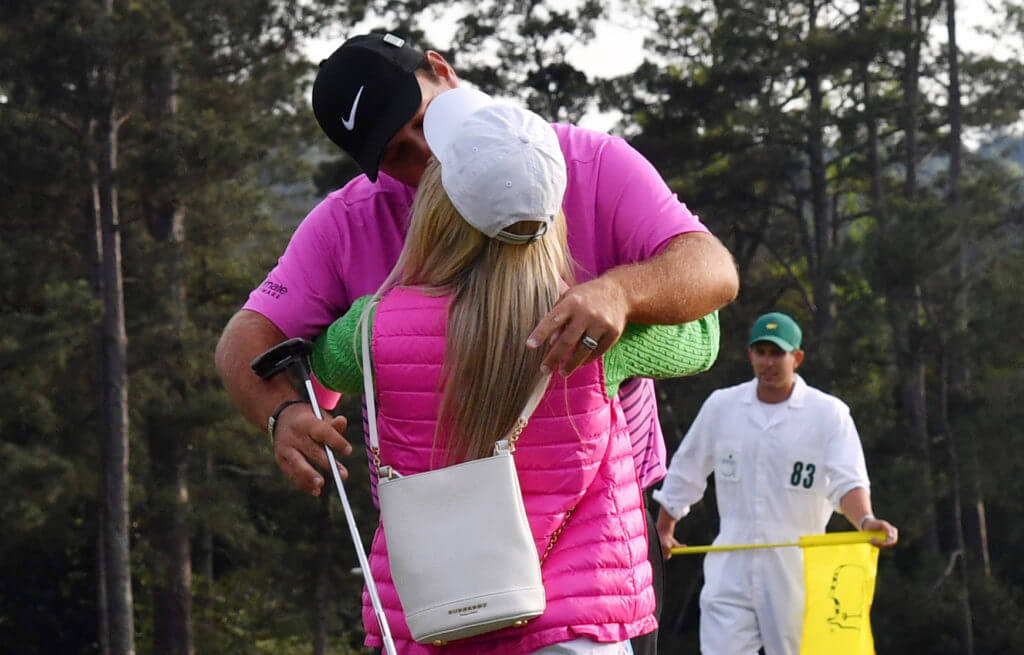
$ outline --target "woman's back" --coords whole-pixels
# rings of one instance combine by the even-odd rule
[[[545,613],[522,628],[511,628],[444,647],[445,652],[477,652],[482,648],[500,653],[528,653],[544,646],[585,636],[600,641],[621,641],[653,629],[653,595],[642,505],[625,424],[617,399],[608,399],[600,360],[581,369],[567,379],[555,375],[518,442],[515,458],[525,505],[537,548],[544,562],[542,569],[548,603]],[[417,289],[398,287],[384,294],[374,318],[371,348],[376,389],[381,461],[407,475],[435,468],[432,458],[446,344],[446,328],[450,297],[428,295]],[[371,566],[397,641],[410,640],[390,578],[383,533],[378,531],[371,556]],[[434,648],[408,642],[402,652],[429,652]],[[372,612],[364,602],[364,618],[369,629],[374,628]]]

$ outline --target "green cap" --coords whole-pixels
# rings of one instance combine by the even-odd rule
[[[756,320],[751,330],[751,336],[748,346],[760,341],[768,341],[774,343],[787,352],[799,349],[802,338],[802,331],[795,321],[786,314],[775,312],[763,315]]]

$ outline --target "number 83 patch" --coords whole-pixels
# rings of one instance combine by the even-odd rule
[[[796,460],[792,464],[788,481],[788,486],[793,489],[802,490],[808,490],[812,489],[815,483],[818,467],[814,462],[803,460]]]

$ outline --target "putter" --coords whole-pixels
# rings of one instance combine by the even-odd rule
[[[277,345],[263,353],[250,364],[252,369],[261,379],[265,380],[285,371],[294,385],[304,387],[315,415],[319,420],[323,418],[310,377],[310,368],[308,357],[313,347],[311,341],[301,338],[292,338]],[[359,563],[376,618],[381,631],[384,650],[388,655],[397,655],[387,619],[382,606],[348,499],[337,466],[336,460],[331,448],[324,443],[323,447],[326,453],[356,551]]]

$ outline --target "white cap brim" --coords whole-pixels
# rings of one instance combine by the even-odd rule
[[[440,159],[450,144],[454,136],[468,117],[481,108],[495,104],[495,100],[490,96],[473,88],[460,86],[442,93],[435,97],[428,106],[424,116],[424,136],[433,154]]]

